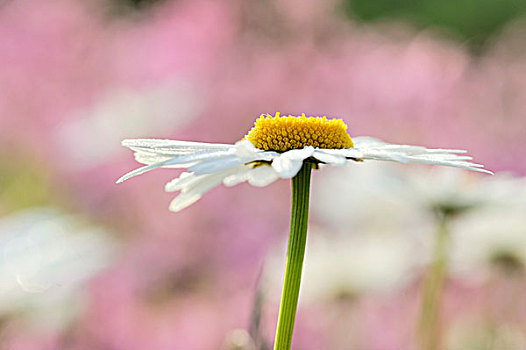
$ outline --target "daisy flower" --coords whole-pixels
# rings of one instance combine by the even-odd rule
[[[67,214],[54,207],[38,207],[10,214],[0,219],[0,303],[0,318],[7,321],[8,327],[11,320],[16,322],[15,316],[24,318],[36,327],[46,326],[61,329],[69,327],[80,310],[77,306],[82,304],[84,289],[89,280],[110,266],[116,258],[119,247],[117,243],[109,237],[111,233],[101,227],[92,226],[81,217]]]
[[[369,160],[379,160],[403,163],[414,163],[449,166],[489,173],[482,165],[470,162],[471,157],[463,155],[467,151],[448,149],[430,149],[420,146],[390,144],[371,137],[357,137],[352,139],[347,132],[347,125],[340,119],[329,119],[325,117],[283,116],[276,112],[275,116],[261,115],[256,121],[254,126],[243,139],[235,144],[225,144],[153,139],[131,139],[122,141],[122,145],[134,150],[137,162],[147,165],[130,172],[118,179],[118,183],[157,168],[183,168],[188,170],[164,186],[167,192],[181,192],[170,204],[170,210],[179,211],[194,203],[214,187],[222,183],[228,187],[244,182],[260,187],[268,185],[280,178],[288,179],[293,177],[298,173],[304,162],[313,163],[316,169],[320,163],[335,166],[344,166],[350,161],[359,162]]]
[[[280,178],[292,179],[292,200],[290,234],[283,286],[274,349],[291,349],[305,250],[308,219],[311,170],[319,168],[320,164],[343,166],[350,161],[380,160],[404,163],[416,163],[449,166],[489,173],[482,165],[470,162],[471,157],[463,155],[464,150],[437,149],[415,146],[390,144],[368,137],[351,139],[347,131],[347,125],[340,119],[329,119],[325,117],[287,116],[274,115],[261,115],[256,121],[254,126],[242,140],[233,145],[164,140],[124,140],[123,145],[133,150],[137,161],[146,165],[123,176],[117,182],[122,182],[132,177],[160,167],[184,168],[188,170],[165,186],[166,191],[181,192],[170,204],[170,210],[177,211],[185,208],[200,199],[204,193],[221,183],[230,186],[246,181],[255,186],[265,186]]]

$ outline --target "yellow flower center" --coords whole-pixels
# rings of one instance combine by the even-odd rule
[[[248,140],[257,148],[264,150],[269,150],[283,152],[293,149],[300,149],[306,146],[327,149],[334,149],[349,148],[353,147],[353,143],[347,131],[347,126],[342,119],[327,119],[326,116],[320,117],[306,117],[304,113],[300,116],[281,116],[278,111],[274,116],[262,114],[256,121],[254,126],[245,137]]]

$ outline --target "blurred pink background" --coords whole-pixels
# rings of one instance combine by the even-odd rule
[[[513,20],[490,38],[482,52],[474,53],[461,41],[434,27],[421,29],[401,20],[358,21],[346,18],[339,3],[288,0],[262,1],[162,1],[136,8],[103,0],[80,1],[70,0],[25,1],[13,0],[0,3],[0,214],[5,225],[0,223],[0,249],[18,236],[7,236],[13,222],[39,224],[32,211],[50,207],[57,211],[45,220],[55,221],[63,215],[74,216],[79,225],[97,227],[106,247],[112,247],[106,262],[95,269],[91,266],[98,255],[79,256],[78,270],[66,271],[59,282],[36,292],[37,297],[52,293],[60,295],[69,282],[85,272],[87,278],[44,312],[34,303],[35,293],[20,289],[14,295],[21,300],[19,308],[0,307],[0,348],[13,349],[251,349],[251,343],[233,330],[247,330],[262,349],[272,344],[278,304],[261,286],[261,276],[271,253],[283,245],[289,229],[289,183],[283,180],[263,189],[243,184],[233,188],[217,187],[196,204],[177,214],[167,211],[171,195],[163,192],[164,183],[178,175],[177,170],[160,170],[115,186],[116,178],[137,166],[130,152],[119,145],[123,138],[169,138],[194,141],[232,143],[242,138],[261,113],[303,113],[344,118],[352,136],[374,136],[390,142],[465,149],[490,170],[526,176],[526,162],[522,154],[526,143],[526,24]],[[412,349],[419,293],[418,277],[404,287],[380,295],[365,293],[354,301],[322,301],[300,305],[294,343],[297,349],[349,348],[364,349]],[[487,308],[501,310],[498,304],[525,285],[525,279],[469,283],[460,277],[448,283],[444,304],[444,328],[460,317],[488,314]],[[19,275],[6,268],[9,254],[0,254],[2,299]],[[526,315],[519,313],[518,320],[496,320],[525,338]],[[312,199],[316,201],[325,188],[319,183],[325,172],[314,173]],[[322,227],[327,220],[322,212],[312,214],[311,222]],[[48,322],[66,309],[70,313],[59,322]],[[254,317],[261,317],[260,329],[254,331]],[[261,293],[262,307],[254,302]],[[66,234],[79,234],[68,226]]]

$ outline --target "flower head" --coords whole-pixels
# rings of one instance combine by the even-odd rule
[[[221,183],[230,186],[246,181],[255,186],[265,186],[280,178],[292,178],[298,173],[304,162],[337,166],[347,165],[348,161],[381,160],[403,163],[416,163],[448,166],[490,173],[481,165],[470,162],[471,157],[463,155],[464,150],[434,149],[418,146],[389,144],[373,138],[365,137],[356,137],[353,141],[346,131],[347,127],[342,120],[323,117],[289,116],[283,117],[278,112],[274,115],[261,115],[244,139],[234,144],[222,144],[169,140],[147,139],[124,140],[121,144],[135,151],[135,159],[146,166],[130,172],[118,179],[117,184],[132,177],[160,167],[184,168],[189,170],[167,184],[165,188],[167,192],[180,191],[180,195],[173,200],[170,206],[171,210],[178,211],[194,203],[205,193]]]
[[[306,117],[304,113],[300,116],[289,116],[281,117],[279,111],[274,117],[267,115],[261,115],[256,121],[254,126],[245,138],[251,142],[255,147],[259,149],[283,152],[293,149],[298,149],[310,146],[322,149],[336,149],[349,148],[353,147],[353,143],[347,131],[347,125],[340,119],[328,119],[324,116],[320,118],[318,117]]]

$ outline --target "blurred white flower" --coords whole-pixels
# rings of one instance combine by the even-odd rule
[[[492,270],[497,269],[507,272],[525,272],[526,264],[526,206],[518,206],[511,208],[488,207],[473,212],[460,218],[451,226],[452,238],[452,253],[451,258],[453,271],[475,279],[488,277]]]
[[[490,205],[507,206],[518,204],[526,204],[526,179],[514,177],[510,174],[498,174],[492,177],[483,177],[476,173],[464,172],[449,168],[436,168],[432,169],[413,169],[404,173],[403,181],[406,186],[404,199],[428,209],[442,212],[446,214],[458,214],[468,210]]]
[[[459,269],[471,276],[477,276],[473,271],[492,260],[496,261],[517,256],[521,262],[526,255],[526,224],[525,220],[526,204],[526,182],[524,178],[516,178],[509,175],[498,175],[491,177],[477,176],[477,174],[446,168],[424,169],[399,167],[392,164],[377,163],[345,168],[341,171],[329,171],[313,183],[313,194],[319,198],[312,205],[313,213],[327,230],[352,235],[368,235],[372,232],[395,236],[404,235],[418,244],[418,253],[411,256],[415,266],[423,266],[431,256],[430,251],[436,228],[435,214],[438,210],[450,214],[463,212],[452,223],[450,230],[453,246],[452,269]]]
[[[409,169],[386,163],[374,163],[352,168],[348,167],[338,172],[332,171],[314,182],[314,190],[321,199],[313,202],[314,214],[318,214],[323,221],[336,227],[352,224],[354,228],[361,223],[378,227],[408,226],[423,228],[432,219],[432,215],[437,211],[453,214],[485,206],[509,206],[526,204],[526,179],[514,177],[509,174],[498,174],[491,177],[481,176],[476,173],[461,171],[457,169],[439,167],[430,169],[416,168]]]
[[[421,215],[415,215],[415,208],[411,201],[407,201],[405,197],[406,185],[401,167],[388,163],[378,162],[363,164],[358,167],[347,167],[343,169],[325,169],[326,173],[321,177],[315,178],[313,182],[313,194],[319,198],[312,202],[313,216],[319,219],[326,226],[337,231],[343,227],[349,227],[353,232],[358,233],[364,230],[368,232],[395,232],[421,230],[429,220]]]
[[[234,329],[227,334],[224,342],[221,347],[222,350],[255,350],[256,347],[252,338],[246,330],[242,329]]]
[[[471,317],[457,320],[448,328],[445,341],[445,349],[462,349],[471,350],[488,349],[511,350],[526,349],[526,338],[524,333],[520,326],[509,324],[489,324],[487,319],[474,319]]]
[[[102,229],[84,225],[77,217],[66,215],[53,208],[36,208],[10,215],[0,220],[0,317],[19,312],[33,319],[44,319],[48,327],[55,320],[58,325],[68,321],[80,305],[83,287],[87,281],[108,266],[116,253],[116,244]]]
[[[414,240],[407,236],[394,234],[378,234],[370,231],[365,234],[330,234],[313,225],[309,230],[309,234],[303,272],[301,292],[301,300],[308,303],[336,301],[340,298],[352,297],[364,294],[380,294],[393,292],[407,285],[415,275],[416,267],[414,257],[418,250]],[[274,298],[279,298],[279,293],[282,282],[284,267],[283,252],[275,252],[270,259],[265,270],[265,280]]]
[[[113,91],[92,108],[79,112],[77,116],[72,118],[57,128],[58,139],[68,159],[68,163],[75,167],[83,168],[94,166],[107,161],[122,151],[114,146],[126,137],[143,137],[168,131],[172,131],[176,128],[190,122],[200,111],[203,105],[195,87],[181,81],[177,83],[168,83],[140,89],[123,89]]]

